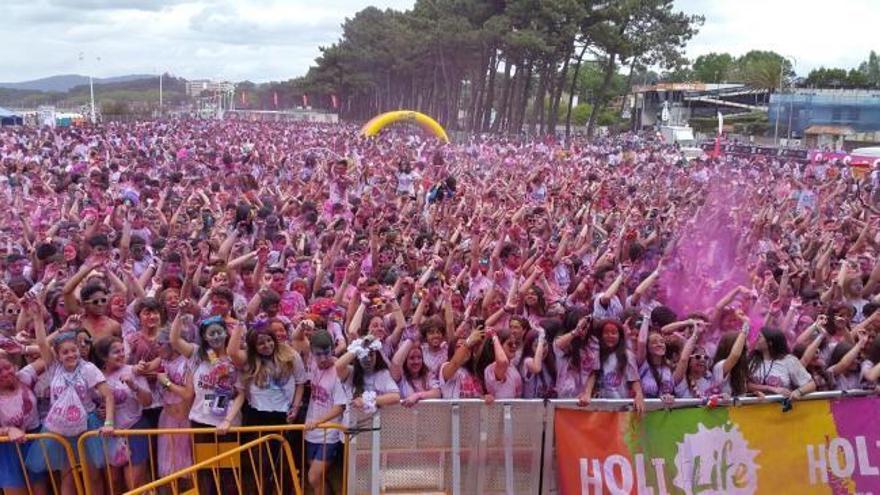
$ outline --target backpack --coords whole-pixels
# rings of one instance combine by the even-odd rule
[[[61,376],[65,383],[64,390],[52,404],[45,420],[45,425],[48,431],[68,437],[76,436],[86,431],[88,426],[86,410],[74,386],[81,376],[79,364],[70,380],[65,375]],[[62,372],[60,365],[55,375]]]

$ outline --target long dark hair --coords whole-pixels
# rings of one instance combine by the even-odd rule
[[[410,353],[417,351],[422,355],[422,366],[416,374],[411,373],[405,361],[403,368],[403,378],[412,386],[416,381],[420,382],[424,389],[428,389],[428,375],[429,371],[428,367],[424,362],[424,355],[421,346],[413,346],[410,350],[407,356],[407,361]],[[412,388],[415,389],[414,385]]]
[[[542,373],[536,377],[545,385],[548,390],[555,388],[554,382],[557,372],[555,364],[555,357],[552,349],[547,349],[542,362],[542,367],[546,372],[546,376],[550,377],[550,383],[545,383],[545,373]],[[521,376],[525,377],[525,360],[528,358],[535,358],[534,346],[535,348],[540,334],[536,331],[532,330],[528,332],[525,338],[522,353],[522,358],[520,364],[520,372]],[[547,346],[552,346],[552,338],[547,336]],[[548,399],[553,397],[544,397]]]
[[[352,382],[354,389],[353,397],[361,397],[364,391],[364,385],[366,373],[360,363],[360,359],[355,359],[353,366]],[[375,364],[372,371],[374,373],[388,369],[388,365],[380,351],[369,351],[375,357]]]
[[[104,337],[95,342],[92,351],[91,356],[94,363],[99,369],[104,370],[111,348],[114,343],[124,343],[121,338],[114,335]]]
[[[653,356],[648,348],[646,352],[646,362],[648,369],[657,385],[659,394],[662,387],[662,373],[661,369],[664,367],[671,369],[669,365],[669,361],[666,354],[657,357],[661,360],[658,366],[654,361]],[[666,344],[664,335],[659,332],[651,332],[648,336],[648,347],[650,347],[650,339],[652,335],[657,335],[664,339],[664,345]]]
[[[565,356],[569,363],[570,368],[579,372],[581,367],[581,350],[586,349],[589,353],[588,343],[589,339],[592,334],[591,328],[587,327],[587,333],[584,337],[578,336],[573,338]],[[557,332],[557,336],[566,333],[574,331],[581,319],[590,315],[589,311],[583,308],[574,308],[566,313],[562,321],[562,332]]]
[[[617,373],[622,376],[625,367],[627,363],[627,346],[625,330],[622,324],[616,320],[610,319],[604,319],[593,325],[593,331],[596,335],[599,341],[600,367],[611,354],[615,355],[617,359],[616,368]],[[615,327],[618,332],[618,342],[614,348],[607,348],[601,336],[607,324]]]
[[[485,391],[484,377],[483,373],[488,365],[494,361],[494,357],[493,346],[490,339],[485,339],[479,348],[471,350],[471,354],[467,362],[462,365],[462,368],[468,371],[481,386]],[[466,340],[462,338],[454,338],[448,345],[448,361],[451,361],[455,353],[459,341]]]
[[[760,330],[766,342],[767,348],[770,355],[771,359],[776,360],[783,358],[790,353],[785,335],[781,331],[772,328],[764,327]],[[755,372],[761,365],[763,361],[763,353],[757,350],[753,350],[750,355],[749,360],[749,373]]]
[[[734,395],[746,395],[749,370],[748,359],[744,351],[730,372],[730,378],[731,390]],[[738,336],[738,332],[728,332],[723,334],[718,344],[713,361],[713,366],[729,357],[733,347]]]

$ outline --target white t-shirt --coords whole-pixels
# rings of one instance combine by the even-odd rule
[[[333,406],[345,406],[348,401],[335,369],[332,365],[326,369],[319,369],[312,359],[309,364],[309,370],[311,386],[311,395],[305,419],[306,423],[324,417]],[[306,441],[319,444],[328,443],[337,443],[341,441],[341,436],[339,431],[335,429],[322,430],[316,429],[305,432],[304,437]]]
[[[0,395],[0,427],[15,427],[25,431],[31,431],[37,429],[40,425],[40,418],[37,406],[37,400],[31,388],[36,382],[37,377],[32,366],[28,366],[16,373],[20,384],[15,391],[9,394]]]
[[[212,364],[208,361],[202,361],[196,356],[193,365],[193,386],[195,394],[189,416],[190,420],[209,425],[218,426],[225,418],[229,407],[238,393],[244,393],[238,370],[227,356]],[[239,426],[241,422],[241,415],[237,414],[231,423],[232,426]]]
[[[150,391],[150,388],[145,378],[134,374],[132,366],[126,364],[112,373],[105,375],[107,383],[114,395],[115,415],[114,420],[117,427],[121,429],[127,429],[131,427],[141,419],[143,407],[139,401],[135,392],[122,381],[127,376],[131,376],[138,387],[143,390]],[[101,399],[96,393],[96,400]]]
[[[426,343],[421,344],[422,355],[424,363],[433,378],[439,377],[440,368],[444,362],[446,362],[448,358],[448,347],[446,342],[443,342],[437,351],[433,351],[430,346]]]
[[[584,391],[590,374],[599,367],[598,356],[598,343],[595,338],[590,338],[587,345],[580,349],[580,365],[578,370],[572,367],[568,356],[553,342],[553,348],[557,370],[556,385],[558,398],[575,398]]]
[[[623,312],[623,306],[618,296],[615,295],[610,298],[607,307],[602,305],[601,298],[602,293],[594,295],[593,304],[593,318],[597,321],[603,319],[619,319]]]
[[[628,384],[632,382],[639,381],[639,374],[636,362],[635,357],[631,352],[627,352],[627,361],[623,367],[622,372],[618,371],[618,359],[616,353],[609,354],[601,366],[596,384],[596,388],[598,397],[608,399],[616,399],[629,398]]]
[[[411,381],[403,375],[397,383],[402,400],[415,393],[429,391],[435,389],[439,389],[441,385],[439,381],[429,373],[424,380],[425,384],[423,385],[422,380],[418,379]]]
[[[442,375],[442,368],[451,364],[447,361],[441,368],[440,376],[442,397],[446,399],[473,398],[481,398],[483,394],[482,386],[472,373],[462,368],[458,369],[449,380],[443,380]]]
[[[248,386],[247,395],[248,404],[254,409],[266,412],[287,412],[293,400],[296,386],[305,383],[306,379],[305,369],[300,356],[295,353],[292,372],[285,376],[275,373],[269,372],[269,376],[264,386],[259,386],[254,378]]]
[[[790,354],[780,359],[776,360],[762,361],[751,373],[750,379],[753,383],[775,387],[781,387],[793,390],[802,386],[811,381],[812,377],[797,358]]]
[[[496,378],[495,373],[496,363],[493,362],[484,369],[484,381],[487,393],[492,395],[497,399],[506,399],[519,398],[522,396],[523,386],[522,379],[515,366],[509,364],[504,378],[500,381]]]
[[[54,362],[48,367],[47,374],[51,377],[50,388],[50,402],[54,403],[69,386],[74,386],[75,390],[87,413],[95,412],[96,406],[91,393],[98,385],[106,381],[104,374],[91,362],[81,360],[73,372],[66,371],[60,363]]]

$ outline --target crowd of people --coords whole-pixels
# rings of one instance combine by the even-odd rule
[[[0,129],[0,238],[2,281],[0,285],[0,435],[22,443],[27,433],[51,432],[75,441],[85,431],[101,431],[86,443],[93,493],[103,494],[102,470],[116,470],[130,489],[145,482],[151,440],[113,434],[124,429],[211,427],[222,440],[238,425],[305,424],[307,479],[317,493],[331,493],[326,471],[340,459],[340,432],[316,428],[324,422],[354,424],[393,404],[411,407],[426,399],[576,399],[583,406],[598,398],[629,398],[641,414],[647,398],[663,399],[782,395],[792,402],[818,390],[873,389],[880,377],[878,224],[868,182],[857,182],[845,166],[831,163],[795,163],[760,157],[719,157],[686,161],[677,149],[648,134],[568,141],[478,136],[447,145],[403,128],[366,140],[352,126],[257,122],[174,120],[65,128]],[[75,493],[69,463],[61,449],[0,442],[0,487],[12,495],[41,484],[50,470],[62,473],[62,494]],[[192,464],[192,449],[187,436],[158,435],[155,459],[160,477]],[[23,464],[15,451],[26,446]],[[215,442],[214,434],[192,440]]]

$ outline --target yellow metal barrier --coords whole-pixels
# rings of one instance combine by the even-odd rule
[[[20,470],[28,493],[46,493],[49,487],[51,493],[68,495],[70,489],[65,487],[65,475],[72,477],[73,489],[77,495],[83,494],[83,486],[78,471],[79,465],[73,449],[67,439],[57,434],[45,432],[25,435],[23,443],[13,442],[7,437],[0,435],[0,444],[13,445]],[[49,459],[56,456],[50,454],[50,450],[57,447],[50,446],[49,442],[56,442],[63,452],[63,459],[59,459],[68,467],[66,469],[52,470],[53,462]],[[43,474],[47,474],[48,484],[41,479]],[[35,468],[34,463],[40,466]]]
[[[275,481],[276,486],[283,486],[288,475],[298,495],[304,491],[304,478],[305,442],[301,439],[298,452],[291,447],[290,435],[304,432],[304,424],[253,426],[232,428],[222,437],[212,428],[145,429],[139,430],[116,430],[112,436],[102,438],[97,431],[89,431],[80,436],[77,447],[82,463],[83,495],[118,494],[148,485],[150,480],[178,480],[190,475],[193,493],[198,493],[199,479],[193,474],[209,466],[215,485],[222,485],[220,478],[224,478],[228,487],[243,492],[263,494],[268,483]],[[187,443],[192,457],[177,465],[173,472],[159,473],[159,462],[155,445],[162,436],[166,442],[173,439]],[[146,443],[147,452],[146,466],[114,463],[112,457],[115,443],[124,438],[131,442],[139,440]],[[335,429],[343,432],[342,494],[347,486],[348,441],[345,426],[328,422],[317,427],[325,432]],[[286,440],[279,460],[270,449],[242,449],[254,441],[269,436]],[[96,465],[94,457],[90,457],[88,442],[101,441],[104,459]],[[167,464],[173,459],[164,458],[162,463]],[[292,452],[288,458],[286,451]]]
[[[285,438],[279,434],[268,434],[218,455],[207,459],[175,473],[127,492],[126,495],[137,495],[157,490],[170,485],[172,493],[176,495],[179,491],[177,481],[184,477],[193,475],[202,470],[211,469],[213,478],[217,492],[221,493],[220,477],[217,471],[224,464],[228,462],[230,458],[263,446],[269,452],[269,442],[274,441],[278,442],[289,465],[291,478],[294,482],[295,495],[302,495],[302,488],[297,482],[298,476],[293,459],[293,455],[289,444]],[[275,493],[279,494],[283,493],[282,482],[275,476]],[[236,483],[239,494],[243,492],[242,486],[237,478]],[[258,493],[264,493],[262,488],[258,488]]]

